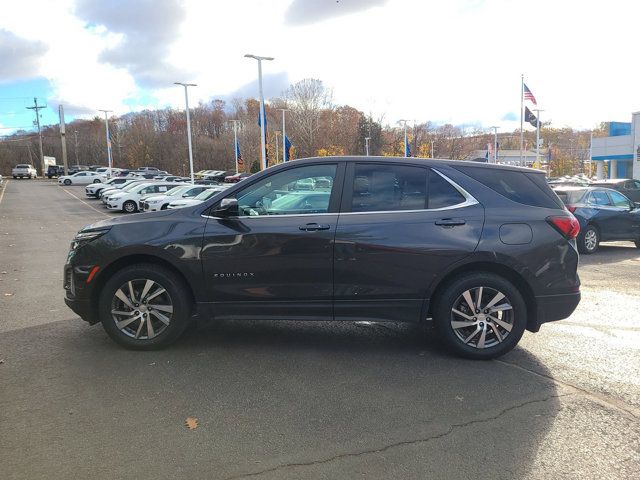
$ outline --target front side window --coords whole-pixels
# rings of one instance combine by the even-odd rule
[[[273,174],[247,187],[236,194],[238,202],[240,216],[251,216],[305,214],[327,213],[329,209],[329,204],[338,164],[322,164],[297,167]]]
[[[393,211],[426,209],[427,172],[426,168],[400,165],[368,164],[356,164],[354,174],[351,212]]]
[[[614,206],[628,208],[630,204],[629,200],[623,195],[617,192],[611,191],[613,192],[609,192],[609,194],[613,202]]]

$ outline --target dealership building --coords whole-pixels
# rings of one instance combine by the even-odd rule
[[[602,179],[606,177],[613,178],[631,178],[640,179],[640,111],[632,114],[632,122],[609,122],[609,136],[593,138],[591,156],[596,165],[597,178]],[[608,174],[605,174],[604,163],[608,164]]]

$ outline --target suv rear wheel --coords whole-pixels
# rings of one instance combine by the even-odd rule
[[[501,276],[486,272],[479,272],[458,277],[447,286],[436,301],[433,316],[436,327],[441,337],[449,348],[459,355],[474,359],[491,359],[502,355],[513,349],[523,335],[527,321],[527,309],[521,294],[513,284]]]
[[[191,314],[191,303],[187,288],[179,277],[168,269],[152,264],[137,264],[120,270],[107,281],[100,295],[99,304],[100,319],[105,330],[111,338],[122,346],[133,349],[150,350],[164,347],[176,341],[188,326]]]

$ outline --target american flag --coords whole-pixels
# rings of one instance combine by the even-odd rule
[[[530,100],[534,105],[538,105],[537,104],[536,100],[533,94],[530,90],[526,85],[527,84],[523,84],[524,88],[524,99],[526,100]]]

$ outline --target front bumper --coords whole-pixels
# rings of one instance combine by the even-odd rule
[[[86,269],[74,269],[71,265],[66,265],[64,269],[64,284],[65,296],[64,300],[67,306],[84,320],[90,324],[98,323],[99,319],[97,308],[93,303],[86,287],[86,280],[87,276]]]
[[[571,293],[542,296],[536,297],[537,313],[534,324],[530,324],[528,330],[536,332],[539,330],[541,324],[553,321],[561,320],[569,317],[576,309],[581,299],[581,293],[579,291]]]

